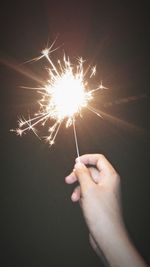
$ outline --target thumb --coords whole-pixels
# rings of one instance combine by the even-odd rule
[[[74,171],[80,184],[82,193],[84,193],[87,189],[93,185],[93,183],[90,173],[88,169],[83,163],[79,162],[77,162],[74,167]]]

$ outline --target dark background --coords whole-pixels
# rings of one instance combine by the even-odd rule
[[[77,125],[80,153],[104,153],[121,175],[123,208],[125,223],[133,241],[145,259],[150,265],[150,224],[149,205],[150,199],[149,154],[150,150],[149,129],[149,86],[150,82],[149,51],[150,44],[149,33],[149,14],[148,1],[100,1],[65,1],[37,0],[23,1],[1,1],[0,10],[0,66],[1,72],[0,95],[1,104],[0,129],[1,164],[0,173],[0,202],[1,206],[0,221],[1,227],[0,240],[1,248],[0,265],[4,267],[13,266],[38,266],[42,267],[53,266],[103,266],[91,248],[88,242],[88,232],[78,204],[72,204],[70,196],[74,186],[67,186],[64,182],[64,177],[72,170],[76,153],[72,127],[66,130],[64,124],[59,133],[55,145],[50,149],[44,142],[40,142],[32,133],[27,134],[20,138],[8,130],[17,126],[17,115],[28,116],[28,110],[32,111],[37,108],[35,94],[19,88],[20,85],[36,87],[40,84],[36,81],[47,77],[44,67],[48,64],[44,62],[22,65],[23,62],[39,55],[41,50],[58,36],[57,45],[64,44],[62,48],[73,59],[79,56],[87,59],[87,64],[93,63],[97,65],[97,83],[102,80],[104,85],[110,89],[96,94],[94,106],[101,110],[103,114],[103,120],[87,111],[83,113],[84,119],[77,119]],[[35,79],[29,78],[34,75]]]

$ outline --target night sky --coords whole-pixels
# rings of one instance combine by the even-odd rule
[[[63,125],[58,135],[55,146],[50,149],[43,141],[38,140],[32,132],[27,134],[20,138],[8,130],[17,127],[18,115],[28,116],[28,112],[33,113],[37,107],[37,95],[31,91],[24,90],[19,86],[37,87],[39,84],[37,80],[46,79],[47,73],[45,69],[47,62],[43,61],[36,63],[23,65],[22,63],[40,55],[40,51],[53,41],[58,36],[56,45],[63,45],[55,54],[60,57],[64,51],[74,60],[81,55],[86,60],[86,64],[97,64],[96,84],[102,80],[104,85],[110,89],[97,94],[92,105],[102,111],[102,119],[87,111],[83,111],[83,118],[78,118],[76,123],[80,153],[103,153],[111,162],[120,174],[121,178],[123,215],[127,228],[134,243],[147,262],[150,264],[150,215],[149,211],[150,195],[150,161],[149,117],[150,109],[149,97],[150,85],[150,28],[149,30],[150,20],[148,1],[111,1],[105,0],[81,1],[54,1],[48,0],[4,1],[0,4],[0,68],[1,72],[0,93],[1,104],[0,131],[1,162],[0,173],[0,203],[1,207],[0,218],[0,267],[34,267],[63,266],[67,267],[84,266],[91,267],[104,266],[92,250],[88,241],[88,232],[79,205],[71,203],[70,196],[74,186],[65,185],[64,178],[73,168],[76,152],[72,127],[66,130],[65,125]]]

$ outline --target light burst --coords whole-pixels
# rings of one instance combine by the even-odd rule
[[[90,106],[90,103],[94,97],[94,93],[100,89],[108,89],[101,84],[96,88],[89,88],[88,81],[90,79],[96,74],[96,66],[89,67],[88,69],[84,70],[84,60],[78,57],[76,65],[72,64],[69,58],[64,54],[62,60],[58,60],[55,65],[51,58],[51,53],[57,49],[53,49],[54,42],[49,49],[48,47],[42,51],[41,56],[29,61],[35,61],[39,60],[43,57],[47,59],[50,65],[48,72],[49,78],[42,87],[34,88],[26,88],[36,90],[41,97],[39,101],[39,110],[31,119],[30,115],[27,120],[23,117],[18,119],[18,128],[10,131],[15,131],[17,135],[22,136],[26,131],[32,130],[37,137],[41,139],[38,133],[37,128],[38,125],[45,127],[47,131],[47,135],[43,137],[50,146],[54,144],[57,135],[61,125],[65,120],[66,128],[73,126],[75,140],[77,153],[79,157],[79,152],[75,125],[75,121],[78,116],[80,116],[83,109],[86,108],[100,116],[99,112],[97,112],[94,108]]]

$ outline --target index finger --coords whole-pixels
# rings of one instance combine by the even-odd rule
[[[112,172],[116,172],[112,165],[111,164],[106,158],[104,155],[100,154],[87,154],[83,155],[79,157],[80,161],[86,165],[87,165],[87,164],[96,166],[99,171]]]

